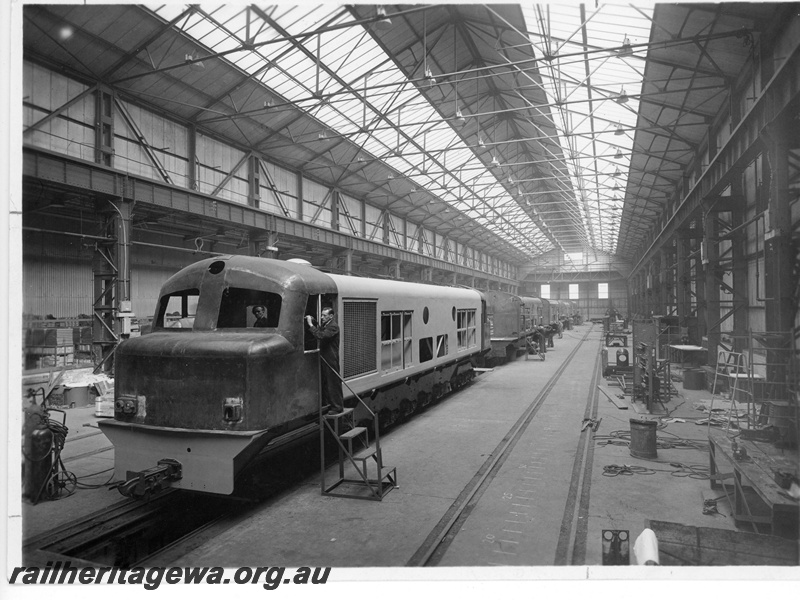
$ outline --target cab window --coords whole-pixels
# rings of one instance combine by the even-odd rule
[[[162,296],[160,300],[155,322],[155,326],[159,327],[179,329],[192,329],[193,327],[199,295],[199,289],[186,289]]]
[[[256,321],[253,309],[258,306],[266,307],[266,327],[273,328],[277,327],[279,322],[281,306],[281,296],[275,293],[244,288],[228,287],[223,291],[217,321],[217,329],[238,328],[246,328],[253,327]]]

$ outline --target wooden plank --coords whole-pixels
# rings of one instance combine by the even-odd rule
[[[798,565],[798,549],[796,541],[778,537],[716,528],[698,527],[663,521],[647,520],[645,525],[653,530],[658,540],[661,565],[699,565],[708,566],[731,565],[768,565],[789,566]]]
[[[776,505],[797,511],[798,505],[780,494],[780,488],[771,476],[772,469],[776,468],[780,465],[785,465],[792,469],[790,459],[778,456],[768,456],[753,444],[739,439],[739,444],[746,449],[750,460],[734,460],[730,440],[724,432],[711,429],[709,433],[709,439],[732,465],[734,469],[742,474],[753,487],[761,498],[771,509]]]

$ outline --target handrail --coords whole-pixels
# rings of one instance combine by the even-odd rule
[[[375,447],[379,462],[379,468],[382,469],[382,457],[380,445],[379,424],[377,416],[362,399],[349,385],[338,372],[326,360],[320,353],[319,358],[336,376],[356,398],[361,405],[365,408],[372,417],[373,421],[375,440]],[[320,411],[321,409],[321,397],[320,399]]]

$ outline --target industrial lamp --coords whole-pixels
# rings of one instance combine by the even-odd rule
[[[392,22],[390,18],[388,18],[385,8],[381,6],[376,7],[376,16],[380,19],[375,22],[375,28],[382,30],[387,30],[391,28]]]
[[[191,68],[197,70],[201,70],[205,68],[203,62],[194,57],[192,53],[185,55],[185,61]]]

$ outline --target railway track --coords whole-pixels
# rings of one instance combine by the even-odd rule
[[[274,460],[266,464],[281,465],[282,472],[265,474],[262,467],[257,468],[257,488],[270,490],[267,496],[254,501],[252,496],[234,497],[205,496],[180,490],[169,490],[146,503],[133,500],[122,500],[105,509],[26,541],[23,550],[25,564],[36,565],[57,560],[70,560],[73,565],[81,564],[123,567],[171,565],[195,548],[219,535],[261,507],[260,500],[284,491],[316,471],[318,451],[308,447],[304,457],[293,455],[288,468],[285,461]],[[444,555],[473,505],[477,503],[550,393],[570,366],[575,356],[595,327],[591,327],[585,334],[504,437],[489,459],[482,465],[432,532],[408,562],[406,566],[435,566]],[[562,535],[557,553],[559,564],[579,564],[582,549],[580,524],[577,516],[588,507],[582,501],[587,491],[586,465],[592,451],[590,435],[581,438],[585,444],[576,455],[569,497],[578,501],[568,503],[563,516]],[[596,415],[596,394],[589,393],[585,416]],[[110,446],[77,456],[71,460],[110,450]],[[594,381],[599,375],[599,358],[595,368]]]
[[[454,503],[423,543],[406,564],[406,566],[437,566],[469,514],[470,508],[475,505],[492,482],[505,461],[509,457],[517,442],[525,432],[538,411],[569,366],[577,353],[594,329],[593,324],[504,437],[498,446],[461,492]],[[585,451],[576,456],[571,485],[577,485],[583,474],[588,452]],[[581,502],[573,505],[568,503],[562,521],[572,524],[577,517],[579,511],[587,509]],[[559,545],[566,543],[573,552],[575,548],[571,527],[563,541],[559,540]],[[590,393],[587,410],[588,413],[596,412],[596,393]],[[595,367],[594,381],[598,377],[599,371],[599,355]],[[588,485],[588,479],[583,478],[584,485]],[[591,435],[581,437],[591,440]],[[562,536],[565,529],[562,525]],[[590,389],[595,390],[594,384]]]
[[[147,501],[125,499],[84,517],[23,541],[24,564],[33,566],[44,565],[49,561],[69,561],[74,565],[80,564],[128,568],[138,566],[167,566],[187,552],[230,527],[259,506],[259,502],[283,491],[318,470],[318,450],[309,447],[306,452],[291,447],[279,450],[267,460],[255,463],[245,476],[241,487],[231,496],[208,495],[176,489],[168,489]],[[113,448],[100,448],[72,458],[88,457]]]

